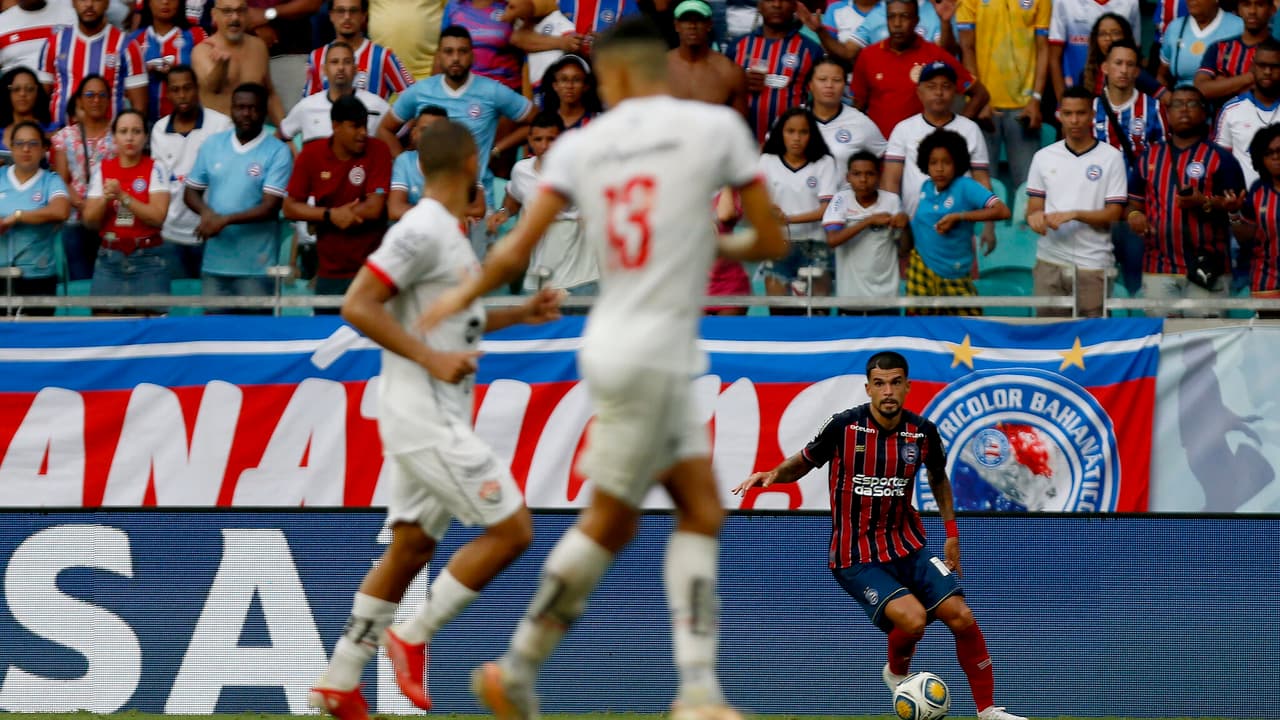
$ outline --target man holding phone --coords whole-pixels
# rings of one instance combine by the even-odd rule
[[[796,18],[797,0],[759,0],[758,6],[763,26],[733,42],[726,54],[746,71],[747,119],[761,145],[775,119],[789,108],[804,105],[806,92],[806,81],[814,65],[823,55],[822,47],[800,33],[802,25]]]

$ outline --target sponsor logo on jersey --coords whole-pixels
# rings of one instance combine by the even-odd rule
[[[480,105],[473,103],[468,107],[467,112],[468,116],[473,119],[477,119],[481,117],[482,113],[482,109]]]
[[[495,480],[491,480],[483,483],[478,491],[478,497],[484,502],[490,504],[495,504],[501,501],[502,497],[502,491],[501,484]]]
[[[1111,419],[1085,388],[1058,374],[1035,369],[1015,368],[973,372],[943,388],[922,414],[936,423],[948,453],[947,470],[955,491],[958,510],[1114,511],[1120,482],[1119,452]],[[915,481],[921,509],[936,508],[924,472]]]
[[[147,188],[147,180],[140,177],[134,179],[131,186],[134,192],[144,192]]]
[[[900,448],[900,451],[903,461],[909,464],[916,464],[919,460],[919,446],[913,443],[903,443]]]
[[[944,209],[951,209],[954,205],[954,198],[948,197],[943,201],[942,205]]]
[[[1034,4],[1034,0],[1019,0],[1019,7],[1023,10],[1030,10]]]
[[[116,67],[119,61],[118,57],[115,55],[107,52],[103,57],[103,63],[106,68],[112,69]]]
[[[1190,179],[1198,179],[1204,177],[1206,170],[1205,165],[1198,161],[1193,161],[1187,165],[1186,174]]]
[[[355,76],[353,85],[356,90],[365,90],[368,86],[369,74],[365,71],[358,71]]]
[[[853,487],[854,494],[867,497],[904,497],[909,495],[912,479],[901,477],[882,477],[876,476],[854,475],[850,480]]]
[[[868,587],[864,591],[864,596],[868,603],[872,605],[878,604],[879,596],[877,591],[873,588]]]
[[[806,186],[810,188],[816,188],[818,182],[815,176],[808,176],[805,181]]]
[[[1130,134],[1136,136],[1141,136],[1145,130],[1145,118],[1135,116],[1130,119]]]
[[[1102,177],[1103,173],[1101,166],[1094,164],[1087,167],[1085,175],[1088,180],[1092,182],[1096,182]]]
[[[364,168],[361,166],[353,166],[348,173],[348,180],[353,185],[362,185],[367,177]]]
[[[260,164],[255,162],[250,164],[247,168],[246,172],[251,177],[260,177],[263,173],[263,168]]]
[[[784,53],[781,58],[781,63],[784,68],[795,69],[799,64],[799,56],[794,53]]]
[[[841,128],[835,133],[835,139],[842,144],[847,144],[851,142],[852,138],[851,132],[847,129]]]
[[[35,203],[39,203],[43,201],[44,197],[42,192],[37,191],[31,194],[31,201]]]

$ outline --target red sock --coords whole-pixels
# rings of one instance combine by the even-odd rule
[[[954,631],[957,657],[961,666],[967,677],[976,707],[980,711],[993,705],[994,680],[991,661],[984,638],[979,626],[975,623],[965,630]]]
[[[916,634],[908,634],[894,627],[888,634],[888,661],[890,672],[899,675],[908,675],[910,663],[915,651],[917,644],[923,636],[923,632]]]

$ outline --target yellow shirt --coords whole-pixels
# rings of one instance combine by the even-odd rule
[[[959,31],[973,31],[978,78],[991,94],[990,103],[994,109],[1007,110],[1026,106],[1034,87],[1036,56],[1036,38],[1047,37],[1051,15],[1051,0],[961,0],[955,16]]]
[[[419,81],[430,76],[442,22],[445,0],[370,0],[368,30],[370,39],[392,50],[410,73]]]

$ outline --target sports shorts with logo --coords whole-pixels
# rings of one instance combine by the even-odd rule
[[[929,621],[934,620],[934,611],[948,596],[965,594],[956,577],[942,560],[924,548],[890,562],[859,563],[846,568],[832,568],[832,574],[844,590],[859,603],[875,625],[886,633],[894,626],[884,615],[884,609],[891,600],[909,594],[914,595],[926,609]]]
[[[590,430],[587,447],[578,469],[607,494],[638,508],[660,474],[682,460],[710,455],[710,445],[705,421],[699,417],[693,400],[691,378],[684,373],[613,364],[606,364],[580,359],[580,372],[587,385],[596,415]]]
[[[453,517],[465,525],[489,527],[506,520],[523,506],[523,497],[506,464],[469,428],[455,426],[455,439],[447,443],[385,456],[391,489],[387,515],[387,524],[410,523],[419,525],[429,537],[441,539]]]

